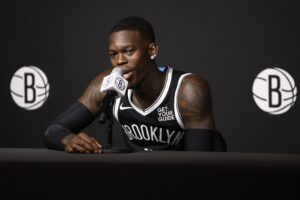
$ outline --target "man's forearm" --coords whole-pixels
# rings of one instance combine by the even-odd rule
[[[77,101],[72,105],[64,112],[50,125],[48,127],[45,133],[44,138],[44,145],[49,148],[53,149],[64,150],[64,147],[63,140],[67,135],[74,134],[78,133],[80,131],[90,124],[95,118],[95,117],[92,112],[89,111],[83,104],[78,101]]]

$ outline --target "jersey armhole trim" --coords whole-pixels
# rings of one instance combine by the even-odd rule
[[[182,77],[179,78],[175,93],[174,102],[174,107],[175,117],[178,123],[182,129],[185,129],[181,114],[180,115],[180,111],[178,105],[178,98],[177,100],[179,90],[183,80],[186,76],[193,74],[191,73],[187,73],[180,76]]]
[[[120,97],[116,99],[115,102],[114,106],[113,107],[113,114],[116,120],[119,122],[118,115],[119,106],[121,98],[122,97]]]

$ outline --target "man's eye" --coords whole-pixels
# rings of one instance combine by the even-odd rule
[[[135,52],[135,49],[127,49],[125,52],[126,54],[131,55]]]
[[[112,57],[113,57],[117,55],[116,53],[111,53],[109,54],[111,58]]]

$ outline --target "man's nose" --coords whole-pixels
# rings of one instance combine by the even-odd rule
[[[121,66],[127,63],[127,61],[124,55],[123,54],[119,54],[117,61],[117,65],[120,66]]]

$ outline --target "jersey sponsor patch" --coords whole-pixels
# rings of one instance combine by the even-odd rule
[[[157,108],[158,117],[158,121],[161,122],[166,121],[170,121],[175,120],[174,114],[173,110],[169,110],[168,107],[169,106],[163,106],[165,107],[161,107]]]

